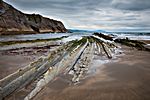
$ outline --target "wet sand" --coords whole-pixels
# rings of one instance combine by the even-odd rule
[[[48,54],[49,50],[50,50],[56,47],[58,45],[47,45],[49,46],[39,47],[25,47],[17,49],[6,50],[0,51],[0,79],[4,78],[4,77],[8,76],[8,75],[13,73],[21,68],[22,68],[28,65],[33,61],[39,58],[40,57],[45,55],[46,56]]]
[[[0,60],[0,79],[1,79],[5,77],[19,69],[29,64],[30,61],[31,63],[31,60],[35,60],[33,59],[35,58],[27,56],[15,55],[16,56],[12,55],[1,55]]]
[[[122,45],[122,49],[124,53],[124,55],[116,57],[109,61],[107,59],[100,56],[96,56],[89,71],[85,77],[80,81],[80,83],[75,84],[71,82],[72,76],[71,75],[62,73],[58,76],[51,82],[46,85],[33,99],[34,100],[150,100],[150,85],[149,87],[150,81],[150,63],[149,61],[150,57],[150,53],[145,51],[139,51],[135,49],[123,46]],[[49,49],[50,48],[46,48],[41,50],[41,48],[37,48],[33,50],[33,48],[27,48],[29,49],[21,50],[14,50],[6,52],[1,53],[0,62],[0,68],[1,72],[0,74],[0,78],[2,78],[14,72],[20,68],[23,67],[28,64],[36,58],[44,54],[45,55]],[[12,94],[5,99],[7,100],[21,100],[30,92],[28,88],[30,88],[29,86],[26,90],[26,88],[22,90],[18,91],[16,91]],[[104,61],[109,63],[107,63],[103,64]],[[37,51],[41,51],[42,52],[37,52]]]
[[[71,77],[73,76],[63,74],[63,73],[58,76],[55,80],[46,85],[44,89],[33,98],[33,100],[150,100],[150,63],[149,61],[150,57],[150,53],[145,51],[138,51],[132,48],[125,47],[121,48],[123,49],[125,55],[123,56],[118,57],[118,61],[112,61],[108,63],[102,65],[101,62],[95,59],[93,62],[91,70],[94,70],[94,74],[89,74],[91,73],[87,74],[86,78],[80,81],[81,82],[75,85],[71,82]]]

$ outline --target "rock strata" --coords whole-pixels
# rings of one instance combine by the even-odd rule
[[[12,6],[6,3],[1,0],[0,1],[0,35],[5,34],[3,35],[10,34],[19,34],[36,33],[53,32],[67,32],[67,30],[61,21],[59,21],[47,18],[42,16],[38,14],[26,14],[16,9]]]

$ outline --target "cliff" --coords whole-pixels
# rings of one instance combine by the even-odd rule
[[[16,9],[12,6],[6,3],[1,0],[0,1],[0,35],[3,34],[25,34],[36,33],[53,32],[67,32],[67,29],[66,29],[61,21],[59,21],[47,18],[37,14],[25,14],[20,11]]]

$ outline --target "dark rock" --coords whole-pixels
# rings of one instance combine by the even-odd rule
[[[126,39],[115,39],[114,42],[122,44],[127,46],[134,47],[139,50],[143,50],[150,51],[150,49],[144,46],[145,45],[147,45],[145,43],[137,40],[131,40],[128,38],[124,38]]]
[[[36,33],[53,32],[67,32],[67,30],[64,26],[62,22],[55,20],[44,17],[38,14],[25,14],[20,11],[16,9],[10,5],[6,3],[1,0],[0,1],[0,34],[27,34]]]
[[[100,36],[98,37],[108,40],[113,41],[113,37],[109,36],[110,35],[105,35],[101,33],[97,33],[97,32],[92,35]]]

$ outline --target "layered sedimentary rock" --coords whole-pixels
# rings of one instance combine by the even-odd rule
[[[110,57],[111,53],[113,53],[114,46],[108,46],[110,44],[103,41],[99,38],[92,36],[85,36],[78,40],[74,40],[66,43],[58,48],[55,49],[49,52],[48,56],[44,56],[40,57],[37,61],[32,62],[27,66],[18,70],[15,72],[0,80],[0,100],[4,99],[15,91],[22,89],[20,88],[24,88],[30,84],[34,85],[34,86],[30,93],[26,94],[26,96],[24,100],[29,100],[33,98],[38,92],[40,92],[43,87],[51,81],[58,75],[61,73],[67,74],[71,74],[71,83],[75,84],[77,83],[84,78],[90,67],[91,62],[94,57],[94,52],[100,50],[99,54],[100,53],[106,53],[107,57],[111,59],[113,57]],[[95,46],[98,45],[97,47]]]
[[[29,91],[23,96],[24,100],[29,100],[31,99],[43,89],[48,83],[56,78],[61,73],[66,76],[68,77],[68,74],[70,74],[68,80],[67,78],[68,83],[72,84],[76,84],[85,78],[89,71],[91,66],[93,58],[103,60],[107,58],[110,59],[116,59],[117,56],[123,52],[118,52],[119,48],[118,47],[120,46],[115,43],[119,43],[124,44],[128,46],[137,47],[140,45],[142,46],[144,43],[138,41],[126,39],[117,39],[113,41],[103,39],[109,36],[102,34],[104,35],[99,35],[85,36],[78,40],[74,40],[67,42],[59,47],[52,50],[50,50],[48,54],[39,58],[35,61],[32,62],[28,65],[7,76],[0,80],[0,100],[7,99],[8,96],[13,96],[14,98],[14,95],[9,95],[15,93],[16,90],[18,92],[17,93],[25,91],[23,90]]]
[[[29,33],[34,33],[51,32],[67,32],[67,30],[64,26],[62,22],[55,20],[47,18],[37,14],[25,14],[20,11],[16,9],[10,5],[6,3],[1,0],[0,1],[0,34],[12,34]]]

